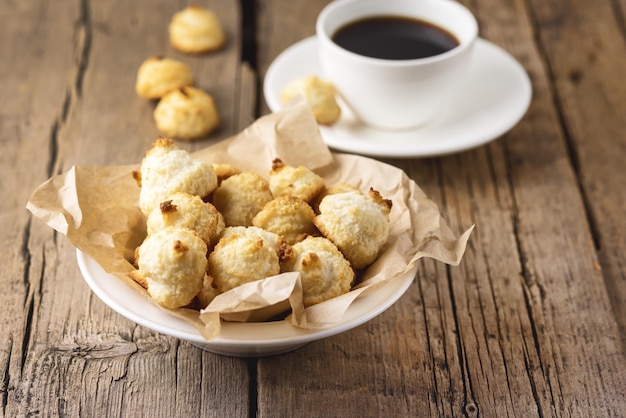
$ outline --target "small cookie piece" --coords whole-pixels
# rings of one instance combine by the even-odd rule
[[[129,275],[134,281],[145,289],[147,290],[148,286],[148,284],[146,278],[138,271],[140,270],[132,270],[129,274]],[[137,247],[136,252],[137,252],[140,247]],[[138,268],[137,265],[136,268]]]
[[[272,163],[272,167],[269,173],[270,175],[269,183],[271,192],[274,197],[285,196],[292,196],[300,199],[306,202],[310,201],[324,189],[324,182],[323,178],[304,166],[295,167],[284,164],[282,160],[275,158]]]
[[[224,217],[226,226],[251,226],[253,217],[263,208],[265,204],[273,199],[268,182],[256,173],[246,171],[233,175],[222,181],[220,185],[215,191],[213,195],[213,204]]]
[[[291,81],[287,84],[281,92],[281,102],[286,103],[293,99],[296,95],[302,95],[307,102],[317,122],[321,124],[328,125],[334,124],[341,117],[341,109],[337,103],[335,97],[335,89],[333,85],[320,79],[316,76],[304,76]]]
[[[283,236],[288,244],[292,245],[299,241],[303,235],[313,235],[318,234],[317,229],[313,223],[315,213],[309,204],[293,196],[279,196],[265,205],[263,209],[253,218],[252,223],[253,225],[274,233]]]
[[[135,87],[136,93],[141,97],[147,99],[159,99],[169,92],[184,86],[193,86],[194,80],[191,69],[187,64],[173,59],[158,57],[151,57],[143,62],[140,66],[138,70]]]
[[[170,138],[158,137],[153,146],[146,154],[141,164],[140,170],[133,172],[133,176],[141,188],[139,198],[140,208],[147,217],[149,213],[169,196],[177,192],[185,192],[205,198],[217,187],[217,178],[210,164],[195,159],[186,151],[178,148]]]
[[[261,237],[257,237],[238,234],[222,237],[209,256],[208,271],[213,278],[213,282],[218,291],[222,293],[246,283],[259,280],[279,274],[280,270],[279,257],[273,247]]]
[[[207,247],[203,240],[194,232],[188,229],[179,227],[167,227],[147,237],[139,248],[138,270],[136,274],[144,278],[150,295],[161,306],[172,309],[188,305],[201,290],[203,281],[207,266]]]
[[[197,88],[185,86],[165,94],[156,107],[153,114],[158,130],[166,136],[184,140],[192,140],[204,137],[219,127],[220,121],[215,102],[212,96]]]
[[[300,272],[303,289],[303,303],[305,307],[313,305],[348,292],[351,288],[355,274],[349,263],[335,245],[325,237],[314,237],[310,236],[292,246],[293,256],[282,264],[282,271],[295,271]]]
[[[174,14],[169,26],[169,37],[171,46],[180,52],[189,53],[203,53],[213,51],[220,48],[225,44],[226,36],[221,23],[219,19],[215,13],[198,5],[189,5],[184,9]]]
[[[170,226],[177,226],[187,228],[195,231],[202,240],[210,247],[217,242],[218,236],[222,231],[220,227],[220,218],[217,209],[210,203],[206,203],[198,196],[183,192],[178,192],[167,197],[158,207],[153,209],[148,216],[147,221],[147,232],[149,236],[160,230]]]
[[[232,176],[233,175],[241,173],[240,169],[230,164],[225,164],[213,163],[212,166],[218,178],[218,183],[220,183],[224,180]]]
[[[333,242],[356,270],[367,266],[375,260],[380,250],[387,240],[389,233],[389,215],[391,207],[391,201],[382,198],[377,191],[370,189],[368,196],[354,192],[340,193],[326,196],[319,205],[320,214],[313,221],[322,234]]]
[[[205,275],[202,288],[196,297],[200,309],[206,308],[216,296],[220,294],[213,282],[213,278],[209,275]]]

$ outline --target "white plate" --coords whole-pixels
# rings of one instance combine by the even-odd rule
[[[376,291],[359,298],[350,306],[340,322],[330,327],[316,330],[305,330],[290,325],[284,321],[257,323],[245,323],[223,322],[221,337],[207,342],[192,325],[160,308],[140,295],[116,277],[104,271],[98,263],[81,251],[77,249],[77,258],[80,270],[91,289],[106,305],[128,319],[160,333],[186,340],[208,351],[224,355],[242,357],[275,355],[296,349],[310,342],[338,334],[356,327],[370,320],[383,312],[396,302],[407,291],[415,276],[417,267],[398,279],[390,282]]]
[[[365,126],[354,117],[346,106],[342,106],[342,118],[330,127],[320,126],[323,139],[329,146],[337,150],[372,156],[405,158],[442,155],[462,151],[479,146],[497,138],[515,126],[526,112],[531,101],[532,89],[529,78],[522,66],[509,54],[497,46],[483,39],[477,39],[474,61],[468,81],[453,104],[436,119],[416,129],[401,131],[385,131]],[[309,37],[289,47],[274,60],[268,69],[263,86],[265,99],[272,112],[281,108],[280,92],[289,81],[304,75],[317,75],[324,78],[318,59],[316,37]]]

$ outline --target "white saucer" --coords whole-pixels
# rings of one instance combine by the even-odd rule
[[[330,127],[320,126],[322,137],[329,147],[342,151],[372,156],[405,158],[442,155],[462,151],[479,146],[497,138],[515,126],[526,112],[531,101],[532,87],[528,76],[524,69],[514,58],[501,48],[483,39],[478,39],[475,48],[475,58],[468,81],[454,103],[436,119],[416,129],[404,131],[385,131],[366,126],[356,119],[346,107],[342,106],[342,118]],[[316,37],[309,37],[287,48],[269,66],[264,82],[264,97],[270,109],[275,112],[281,108],[280,92],[289,81],[304,75],[314,75],[323,76],[318,59]]]

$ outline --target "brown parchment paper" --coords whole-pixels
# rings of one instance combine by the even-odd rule
[[[299,102],[283,110],[260,118],[242,132],[215,145],[193,153],[194,158],[213,163],[228,163],[268,178],[272,160],[279,157],[288,165],[304,165],[321,175],[328,185],[343,182],[351,184],[366,192],[371,186],[393,203],[390,215],[390,236],[376,261],[359,275],[359,282],[351,292],[306,309],[302,306],[300,277],[297,273],[286,273],[244,285],[218,296],[202,311],[183,308],[168,311],[191,322],[207,340],[220,336],[220,321],[263,321],[291,308],[291,313],[285,320],[297,327],[320,328],[338,322],[355,299],[378,288],[412,270],[420,258],[429,257],[451,265],[459,265],[473,226],[457,237],[446,224],[437,207],[402,170],[373,159],[347,154],[331,153],[321,138],[317,125],[305,102]],[[119,166],[74,166],[70,170],[43,183],[32,195],[27,205],[32,214],[67,237],[76,247],[91,257],[116,278],[125,282],[152,303],[149,293],[127,276],[134,269],[129,260],[146,235],[145,218],[138,207],[139,189],[132,176],[132,171],[139,169],[139,162],[135,165]]]

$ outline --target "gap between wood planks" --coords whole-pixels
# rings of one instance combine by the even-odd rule
[[[90,13],[89,0],[81,0],[79,5],[80,9],[80,14],[75,26],[77,55],[78,59],[77,66],[77,71],[73,83],[73,91],[77,99],[81,99],[84,77],[88,66],[91,49],[93,31]],[[62,107],[60,114],[54,121],[51,128],[49,138],[49,156],[47,170],[48,178],[60,173],[57,167],[61,167],[58,161],[58,133],[62,126],[66,123],[72,103],[72,90],[68,89],[66,92]]]
[[[259,117],[260,107],[260,84],[258,79],[257,48],[257,43],[256,4],[256,0],[240,0],[241,16],[241,61],[247,63],[257,77],[257,93],[255,96],[254,110],[255,116]]]
[[[256,116],[259,115],[260,98],[257,66],[256,13],[256,0],[240,0],[241,16],[241,61],[246,62],[257,77],[257,89],[256,100],[253,108]],[[249,358],[247,361],[247,368],[249,376],[248,400],[248,416],[252,418],[256,417],[258,412],[258,358]]]

